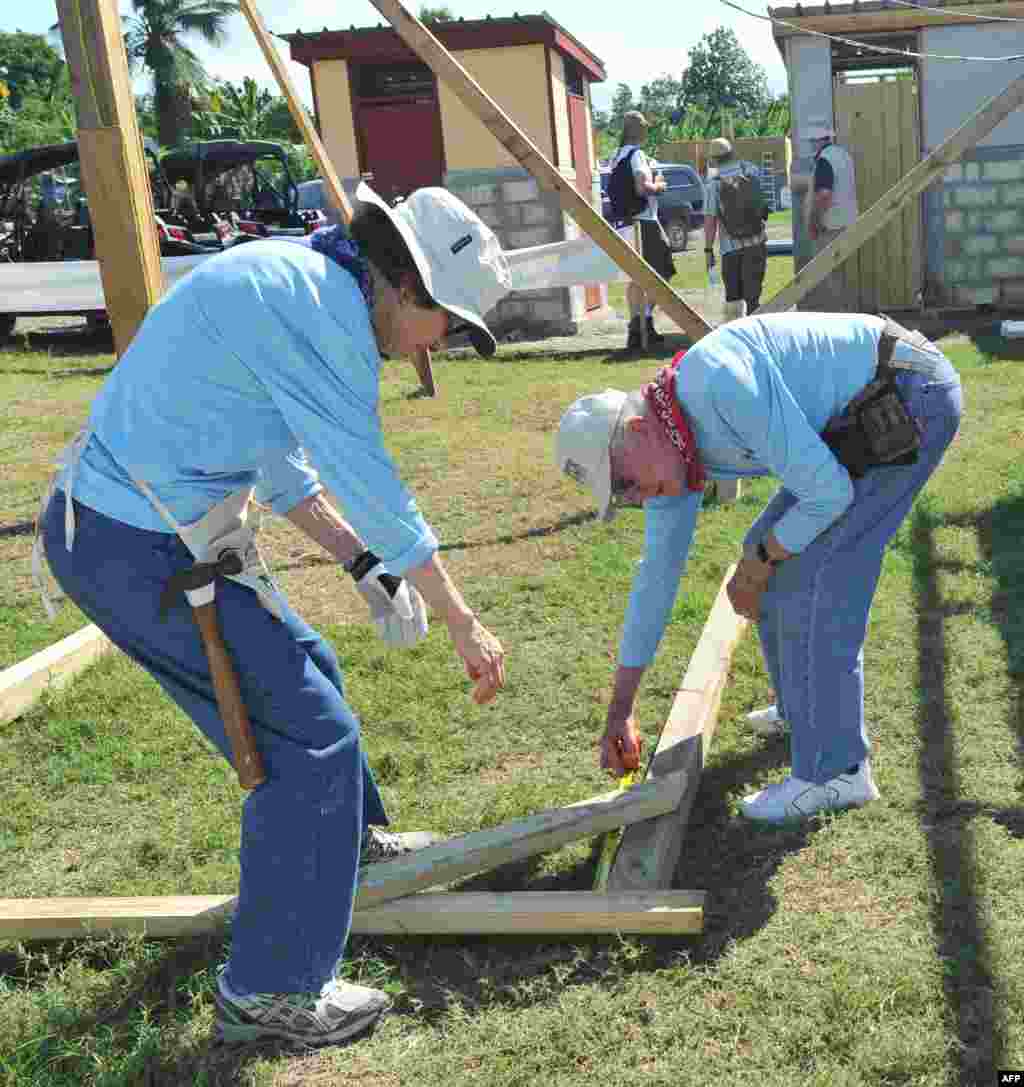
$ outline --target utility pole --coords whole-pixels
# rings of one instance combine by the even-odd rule
[[[164,290],[158,239],[147,171],[128,70],[117,0],[57,0],[58,15],[76,106],[79,152],[83,182],[89,205],[105,298],[118,356],[123,354],[150,308]]]

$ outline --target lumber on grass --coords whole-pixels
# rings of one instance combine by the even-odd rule
[[[556,192],[563,209],[619,267],[647,293],[649,302],[659,305],[695,341],[711,330],[711,326],[676,293],[673,289],[604,219],[497,104],[432,33],[397,0],[370,0],[388,20],[402,39],[492,133],[509,152],[537,181],[540,186]]]
[[[13,720],[29,709],[46,690],[61,688],[110,649],[111,644],[103,632],[92,624],[62,639],[53,645],[0,672],[0,724]]]
[[[354,913],[351,932],[360,935],[508,934],[517,935],[629,933],[657,935],[701,933],[703,926],[704,892],[681,890],[675,891],[608,893],[578,892],[425,892]],[[29,941],[108,936],[114,934],[143,933],[154,938],[176,938],[216,931],[232,913],[236,899],[230,896],[179,896],[175,897],[67,898],[0,900],[0,940]]]
[[[685,832],[713,735],[732,654],[748,624],[733,609],[727,595],[727,586],[736,566],[727,571],[677,693],[648,770],[647,782],[682,774],[685,783],[678,808],[667,814],[629,827],[624,834],[608,880],[608,891],[637,891],[669,888],[680,854]]]
[[[346,225],[352,220],[353,211],[324,146],[298,96],[290,76],[274,46],[253,0],[239,0],[240,6],[275,77],[292,115],[316,164],[330,196]],[[421,348],[411,359],[424,390],[432,398],[436,392],[429,350]]]
[[[995,95],[874,203],[866,212],[798,272],[791,283],[759,308],[759,313],[780,312],[794,306],[901,212],[905,204],[943,176],[946,169],[987,135],[1024,102],[1024,75],[1015,79],[999,94]]]
[[[77,136],[82,174],[89,205],[104,292],[118,356],[124,353],[149,309],[164,291],[158,236],[139,127],[137,121],[117,0],[57,0],[58,17],[75,100],[78,127]]]
[[[392,860],[369,865],[362,873],[355,908],[361,910],[484,870],[559,848],[571,841],[596,835],[614,828],[654,818],[678,807],[684,785],[684,775],[667,774],[657,780],[643,783],[628,792],[615,791],[564,807],[544,811],[495,827],[468,833]]]

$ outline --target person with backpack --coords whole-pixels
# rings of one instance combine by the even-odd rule
[[[641,255],[667,281],[676,274],[670,245],[658,217],[658,195],[667,187],[664,177],[654,169],[642,147],[649,127],[644,115],[636,110],[624,113],[622,142],[613,160],[608,185],[608,193],[613,219],[624,239],[633,245],[633,222],[641,224]],[[665,338],[656,331],[653,322],[654,305],[645,306],[644,293],[638,284],[630,283],[626,289],[630,315],[626,352],[633,352],[642,348],[641,322],[645,320],[649,345],[661,344]]]
[[[709,272],[715,265],[714,243],[717,235],[721,254],[721,268],[725,289],[724,319],[728,321],[753,313],[759,305],[767,258],[765,222],[768,212],[761,188],[759,172],[754,164],[734,158],[733,146],[726,138],[716,138],[710,142],[709,153],[717,171],[706,186],[705,213],[705,253]]]

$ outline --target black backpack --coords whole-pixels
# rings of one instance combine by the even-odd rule
[[[632,159],[640,148],[635,148],[615,165],[609,177],[607,190],[610,204],[612,218],[617,221],[630,221],[647,207],[647,197],[637,196],[635,179],[632,170]]]
[[[759,235],[763,228],[765,217],[764,213],[766,206],[759,179],[746,172],[740,172],[726,177],[719,177],[719,215],[727,233],[733,238],[746,238]]]

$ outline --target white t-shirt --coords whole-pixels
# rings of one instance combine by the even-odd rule
[[[626,156],[635,150],[631,165],[638,196],[646,196],[647,202],[646,208],[635,216],[635,220],[658,220],[658,197],[646,194],[642,187],[642,181],[654,181],[654,171],[651,164],[644,151],[635,145],[625,145],[620,147],[612,161],[611,166],[612,170]]]

